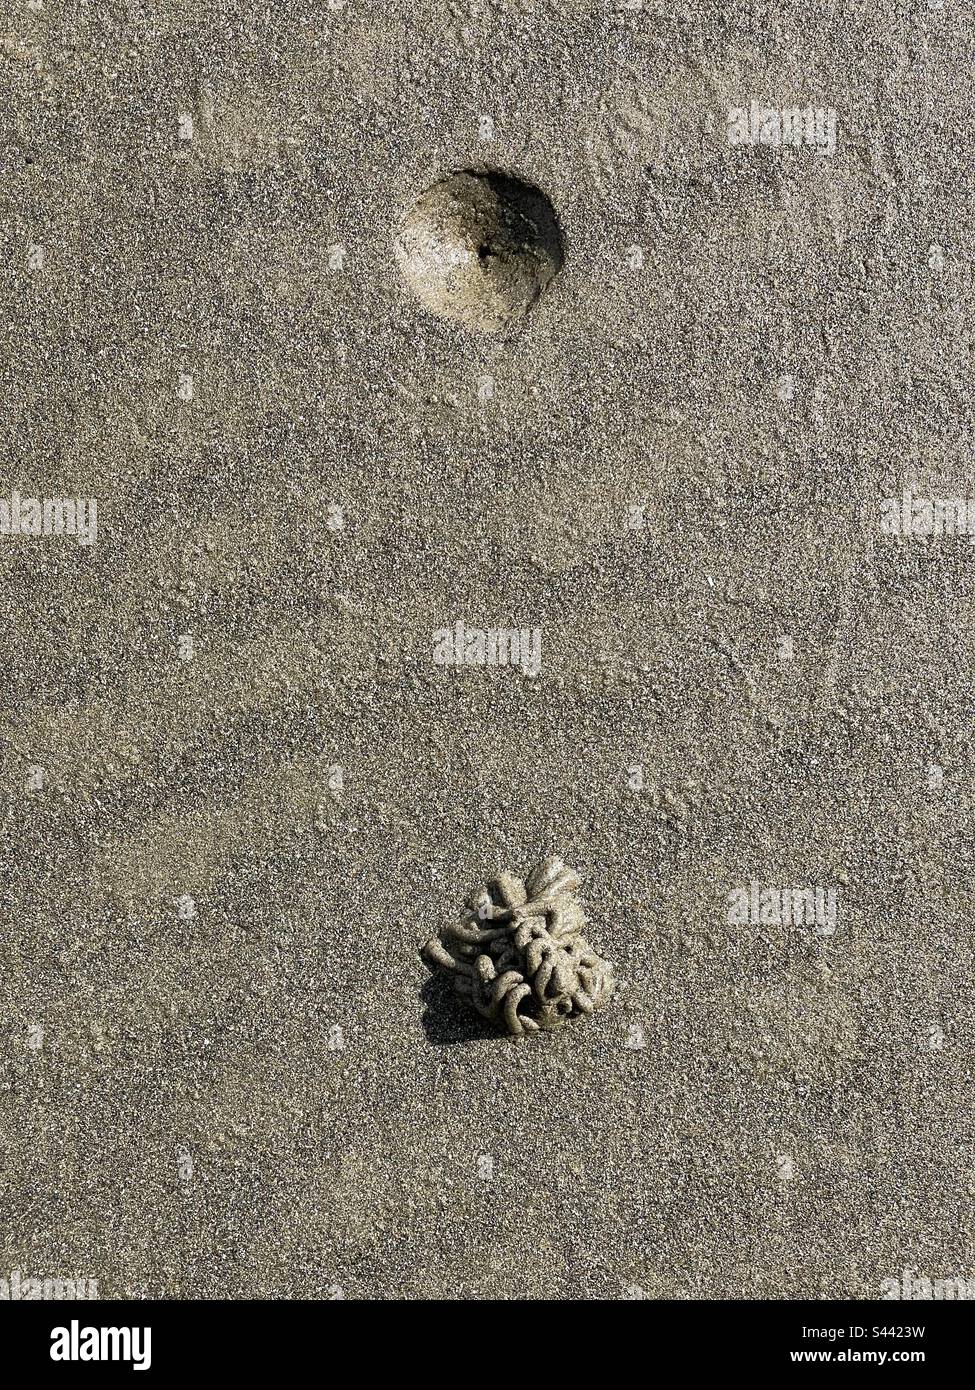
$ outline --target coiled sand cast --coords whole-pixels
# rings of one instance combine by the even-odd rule
[[[508,872],[500,874],[467,901],[459,921],[425,943],[420,952],[431,971],[448,971],[457,994],[485,1017],[515,1036],[557,1028],[606,1004],[614,986],[612,966],[598,955],[584,937],[585,917],[576,896],[580,877],[555,856],[544,859],[524,880]]]

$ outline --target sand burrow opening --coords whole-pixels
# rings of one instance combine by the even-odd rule
[[[424,308],[440,317],[460,322],[473,331],[491,333],[527,314],[564,263],[563,242],[555,212],[545,194],[531,185],[502,173],[465,171],[454,173],[423,192],[403,217],[395,235],[395,251],[404,279]]]

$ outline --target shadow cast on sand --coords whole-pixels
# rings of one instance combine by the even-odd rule
[[[424,1011],[421,1021],[428,1041],[435,1046],[448,1046],[476,1040],[495,1039],[503,1036],[484,1019],[458,997],[448,976],[439,972],[427,980],[421,989]]]

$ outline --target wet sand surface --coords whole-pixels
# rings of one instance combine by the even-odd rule
[[[0,17],[0,73],[8,99],[0,157],[3,497],[97,500],[97,537],[0,535],[0,1276],[96,1278],[103,1297],[613,1298],[870,1297],[902,1273],[973,1278],[972,550],[967,538],[883,535],[881,499],[971,495],[972,28],[953,6],[684,5],[299,3],[258,13],[244,3],[8,4]],[[605,1011],[551,1035],[510,1041],[429,982],[417,950],[492,873],[523,872],[550,851],[580,871],[590,929],[620,982]],[[396,222],[422,191],[455,171],[489,168],[529,181],[552,200],[566,261],[526,319],[488,335],[430,315],[408,291],[392,248]],[[730,143],[728,112],[756,104],[835,111],[835,146]],[[540,631],[540,667],[438,663],[433,634],[456,626]],[[817,890],[836,918],[799,924],[752,912],[752,887]]]

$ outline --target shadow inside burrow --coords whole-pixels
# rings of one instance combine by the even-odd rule
[[[421,988],[421,996],[424,1006],[421,1022],[428,1041],[435,1046],[448,1046],[476,1040],[497,1039],[504,1036],[486,1020],[458,997],[447,974],[440,972],[430,976]]]

